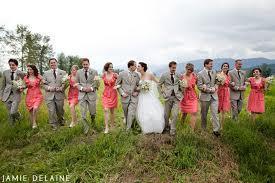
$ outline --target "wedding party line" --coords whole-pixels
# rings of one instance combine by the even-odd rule
[[[201,125],[202,129],[206,129],[207,125],[207,119],[209,108],[211,117],[213,133],[216,137],[220,136],[222,127],[228,112],[231,113],[231,118],[236,121],[242,109],[245,97],[244,94],[249,85],[251,89],[248,97],[246,110],[251,114],[251,120],[255,122],[256,116],[265,112],[265,105],[264,96],[266,91],[273,81],[272,76],[266,78],[262,76],[262,70],[256,66],[252,71],[252,76],[248,77],[246,71],[242,70],[242,60],[239,59],[235,60],[234,68],[230,70],[230,65],[226,62],[221,65],[220,72],[213,69],[214,60],[210,59],[205,59],[203,63],[204,68],[195,74],[195,66],[191,63],[186,63],[185,70],[181,75],[177,70],[177,62],[173,61],[169,62],[167,68],[167,72],[163,73],[160,78],[149,72],[147,64],[143,62],[138,62],[131,60],[127,63],[128,70],[123,71],[118,74],[114,72],[113,63],[107,62],[104,66],[101,78],[96,70],[90,68],[90,61],[87,57],[80,60],[82,68],[80,68],[76,65],[72,65],[70,75],[58,68],[58,60],[52,57],[48,62],[50,68],[42,76],[35,65],[27,65],[27,74],[18,69],[18,60],[9,58],[8,62],[10,69],[4,71],[1,84],[0,93],[0,100],[4,102],[8,111],[9,117],[9,124],[13,126],[22,119],[19,110],[19,106],[22,92],[26,90],[25,104],[29,112],[31,127],[34,129],[38,127],[37,120],[37,113],[43,101],[47,104],[49,119],[49,123],[53,130],[57,130],[59,126],[65,126],[64,113],[64,102],[68,99],[71,117],[71,121],[69,127],[72,128],[77,125],[78,121],[76,113],[76,105],[79,104],[81,113],[81,121],[83,128],[83,133],[87,134],[95,123],[96,119],[96,111],[99,87],[102,79],[104,85],[104,89],[102,95],[102,103],[104,111],[104,118],[105,126],[104,133],[108,133],[115,125],[115,111],[118,106],[118,94],[120,97],[124,116],[125,130],[130,131],[133,125],[133,121],[136,120],[144,134],[151,133],[168,133],[171,135],[176,135],[176,123],[178,119],[179,112],[183,113],[181,121],[187,121],[187,115],[190,115],[189,124],[192,130],[195,130],[197,119],[197,114],[200,106]],[[65,92],[69,86],[67,98]],[[88,112],[90,115],[90,119],[86,117]],[[41,89],[45,90],[44,95]]]

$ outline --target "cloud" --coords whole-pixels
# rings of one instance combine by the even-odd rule
[[[171,59],[186,60],[203,58],[228,57],[236,58],[259,57],[275,58],[275,51],[273,43],[275,38],[275,24],[274,20],[275,14],[275,0],[245,0],[241,1],[233,0],[202,0],[186,1],[176,0],[170,1],[158,0],[121,0],[113,1],[109,0],[95,1],[81,0],[39,1],[31,0],[27,1],[11,0],[2,2],[2,9],[0,13],[0,22],[10,28],[14,28],[16,24],[28,24],[33,31],[50,35],[56,52],[63,52],[91,58],[94,68],[101,69],[106,61],[112,61],[115,66],[126,64],[129,59],[143,60],[151,64],[166,64]]]

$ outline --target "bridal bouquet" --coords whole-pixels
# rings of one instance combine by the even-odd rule
[[[185,88],[188,87],[188,84],[186,79],[183,79],[179,81],[180,86],[181,88]]]
[[[143,81],[140,83],[140,87],[141,91],[146,92],[148,92],[150,89],[150,83],[147,81]]]
[[[25,85],[24,81],[20,78],[19,80],[14,80],[12,81],[13,87],[15,87],[17,89],[22,89],[26,86]]]
[[[216,78],[217,84],[219,85],[223,85],[225,83],[226,77],[225,75],[221,73],[217,73]]]
[[[269,84],[272,84],[274,79],[274,77],[272,76],[270,76],[266,78],[266,82]]]

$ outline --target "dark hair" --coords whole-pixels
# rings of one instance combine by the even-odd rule
[[[81,58],[80,60],[82,64],[85,60],[86,61],[89,63],[89,59],[87,58]]]
[[[144,71],[145,72],[146,72],[148,68],[146,63],[142,62],[139,62],[139,64],[143,67]]]
[[[186,69],[189,68],[193,73],[194,69],[194,64],[190,63],[187,63],[185,67]]]
[[[242,60],[241,59],[237,59],[236,61],[235,59],[235,63],[236,63],[240,61],[241,63]]]
[[[255,70],[258,70],[261,74],[262,72],[262,71],[258,66],[257,68],[253,68],[252,72],[253,74]]]
[[[108,71],[108,70],[111,64],[112,66],[112,63],[111,62],[107,62],[104,66],[104,71]]]
[[[223,64],[222,62],[221,69],[222,69],[224,65],[228,65],[228,69],[230,67],[229,63],[225,62]],[[227,76],[229,71],[229,69],[226,74]]]
[[[172,67],[172,65],[176,65],[178,64],[174,61],[169,62],[169,65],[167,66]]]
[[[39,73],[37,67],[34,65],[27,65],[27,67],[30,67],[34,72],[34,76],[37,77],[38,77]],[[29,77],[29,73],[28,72],[27,77]]]
[[[54,61],[58,62],[56,58],[50,58],[48,62],[49,64],[51,60],[56,60]]]
[[[208,65],[211,61],[212,62],[214,61],[211,59],[205,59],[204,62],[204,66]]]
[[[133,67],[136,62],[133,60],[130,60],[128,63],[128,67],[129,69],[132,65]]]
[[[18,61],[15,59],[9,59],[8,63],[9,63],[13,62],[17,67],[18,65]]]

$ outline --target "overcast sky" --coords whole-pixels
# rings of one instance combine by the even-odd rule
[[[93,67],[100,70],[105,62],[110,61],[116,66],[126,64],[129,59],[134,59],[152,64],[166,64],[169,60],[184,61],[192,59],[225,57],[238,58],[265,57],[275,59],[275,0],[269,0],[154,0],[49,0],[45,1],[33,0],[1,0],[0,19],[0,24],[9,29],[14,29],[17,24],[28,25],[33,32],[37,32],[50,36],[56,53],[63,52],[67,55],[76,55],[90,58]]]

